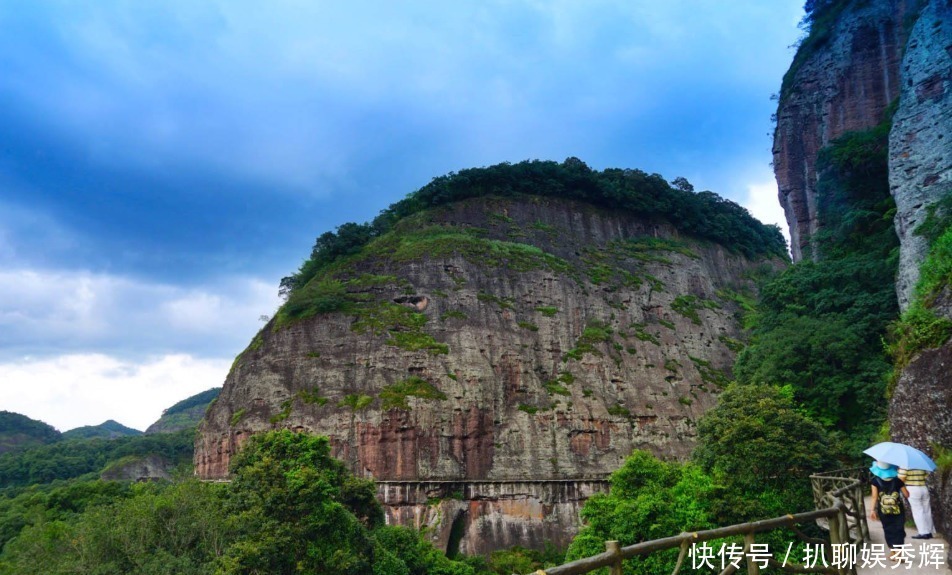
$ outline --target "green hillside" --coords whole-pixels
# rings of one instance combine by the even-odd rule
[[[72,429],[62,434],[63,439],[82,439],[99,438],[112,439],[120,437],[142,435],[142,431],[127,427],[113,420],[109,420],[96,426],[84,426]]]
[[[220,386],[207,390],[180,401],[163,411],[161,418],[146,429],[146,434],[163,433],[169,433],[187,429],[194,429],[200,423],[209,404],[216,400],[221,390]]]
[[[51,426],[45,423],[14,412],[0,411],[0,454],[24,448],[52,443],[61,440],[61,433]]]

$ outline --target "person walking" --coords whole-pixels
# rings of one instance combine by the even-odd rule
[[[897,548],[903,545],[905,541],[905,511],[901,496],[909,497],[909,493],[902,481],[898,477],[898,467],[878,460],[869,468],[873,476],[871,480],[873,508],[870,514],[871,519],[880,521],[883,527],[885,541],[891,551],[889,557],[892,561],[896,559]]]
[[[905,484],[909,493],[908,497],[914,521],[918,534],[911,537],[915,539],[929,539],[933,538],[934,527],[931,510],[930,495],[926,485],[927,471],[920,469],[899,469],[898,478]]]

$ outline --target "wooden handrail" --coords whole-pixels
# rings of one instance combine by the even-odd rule
[[[544,570],[536,571],[534,575],[583,575],[604,567],[610,567],[612,575],[621,574],[621,561],[653,552],[680,547],[681,551],[673,575],[678,575],[687,547],[691,544],[741,535],[745,536],[745,552],[750,549],[755,534],[823,519],[829,520],[830,544],[857,543],[868,537],[868,530],[865,526],[865,512],[859,516],[843,501],[844,497],[856,498],[856,491],[862,489],[864,476],[849,476],[855,470],[843,470],[843,475],[833,471],[818,477],[822,479],[846,483],[822,495],[833,503],[826,507],[807,512],[695,532],[685,532],[675,536],[642,542],[621,548],[617,541],[607,541],[605,552]],[[794,565],[784,566],[773,560],[771,566],[797,573],[825,573],[838,574],[855,573],[855,567],[838,569],[830,567],[808,568]],[[847,521],[849,515],[864,527],[859,528],[860,538],[858,542],[850,537],[850,530]],[[748,560],[749,575],[756,575],[758,571],[756,564]],[[728,567],[723,575],[731,575],[737,568]],[[860,493],[859,502],[864,501]]]

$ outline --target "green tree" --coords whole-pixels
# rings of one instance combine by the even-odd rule
[[[229,510],[240,527],[239,537],[222,559],[220,574],[268,574],[319,573],[346,575],[370,573],[373,560],[373,545],[366,527],[380,523],[383,511],[375,501],[372,482],[353,479],[341,462],[331,457],[328,438],[282,430],[253,436],[233,460],[233,478]]]
[[[566,557],[568,561],[604,552],[604,540],[618,540],[624,545],[675,535],[681,532],[705,529],[714,527],[711,503],[715,498],[717,488],[711,478],[694,465],[662,462],[645,451],[635,451],[611,477],[611,488],[609,493],[596,494],[586,502],[581,514],[586,523],[569,547]],[[678,550],[669,550],[626,561],[624,569],[627,574],[645,574],[672,571]]]
[[[813,506],[809,474],[829,468],[833,460],[828,438],[824,428],[797,410],[790,389],[767,385],[743,385],[734,383],[726,388],[715,407],[706,413],[698,423],[698,443],[693,459],[727,489],[727,494],[719,504],[718,515],[721,520],[740,522],[808,510]]]
[[[0,573],[14,575],[52,575],[86,573],[101,575],[205,575],[211,573],[215,561],[224,551],[232,536],[222,509],[221,494],[224,488],[191,480],[174,484],[144,484],[134,486],[124,499],[90,507],[80,514],[44,513],[7,544],[0,559]]]

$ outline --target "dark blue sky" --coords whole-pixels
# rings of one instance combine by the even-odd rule
[[[180,397],[221,383],[230,361],[277,305],[277,283],[305,258],[316,235],[347,221],[364,221],[434,177],[458,169],[507,161],[579,157],[595,168],[628,167],[680,177],[746,205],[760,218],[779,218],[770,164],[771,94],[777,91],[798,34],[802,0],[561,1],[413,2],[108,1],[26,0],[0,4],[0,409],[13,409],[65,428],[111,418],[142,427]],[[114,407],[106,397],[123,397]],[[131,403],[144,404],[132,416]]]

